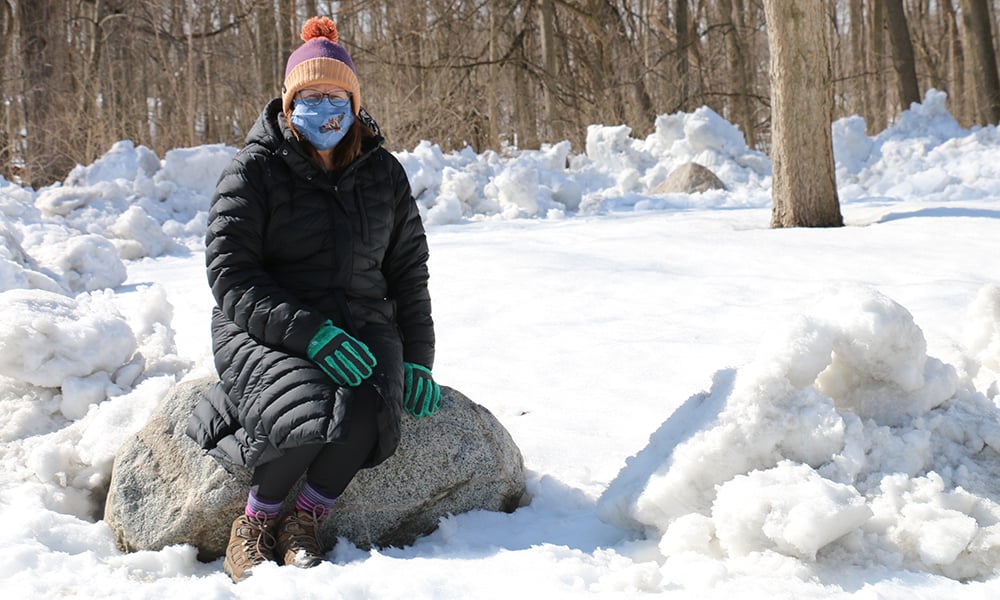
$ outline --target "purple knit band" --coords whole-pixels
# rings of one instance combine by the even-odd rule
[[[286,79],[296,65],[304,61],[316,58],[329,58],[345,63],[356,75],[356,70],[350,55],[342,45],[335,43],[326,38],[313,38],[291,53],[287,62],[285,75]]]
[[[318,511],[320,515],[325,516],[329,513],[336,499],[325,496],[318,491],[307,482],[302,487],[296,500],[295,509],[315,514]]]

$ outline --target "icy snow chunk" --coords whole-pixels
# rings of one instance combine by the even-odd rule
[[[874,290],[858,288],[831,295],[809,314],[790,319],[762,342],[753,361],[736,372],[720,371],[709,392],[696,395],[672,414],[640,453],[631,458],[598,501],[600,518],[651,537],[664,555],[679,552],[735,557],[775,553],[800,561],[815,561],[820,550],[858,564],[887,563],[962,579],[992,574],[1000,555],[1000,504],[990,499],[999,493],[1000,459],[992,444],[1000,444],[1000,408],[973,390],[959,389],[955,368],[927,355],[924,337],[907,310]]]
[[[872,290],[860,288],[832,295],[819,309],[829,316],[830,326],[837,332],[829,366],[816,380],[817,390],[833,398],[837,406],[882,424],[891,425],[903,422],[906,418],[922,414],[941,403],[955,393],[958,381],[954,369],[926,356],[926,343],[922,333],[905,307]]]
[[[592,125],[587,128],[585,147],[586,156],[608,173],[619,174],[624,171],[638,172],[651,166],[655,161],[652,156],[641,148],[641,143],[630,137],[631,128],[625,125],[611,127],[596,125]]]
[[[120,180],[133,181],[140,177],[151,177],[160,167],[160,160],[153,151],[144,146],[136,147],[132,141],[124,140],[116,143],[100,158],[88,166],[79,165],[69,172],[63,184],[68,187],[83,187],[92,186],[98,183]]]
[[[0,222],[0,291],[14,289],[30,289],[37,288],[59,293],[63,291],[61,287],[50,274],[42,272],[34,259],[22,248],[21,243],[23,237],[20,232],[13,224]]]
[[[937,473],[930,473],[926,477],[908,478],[899,474],[886,476],[881,483],[880,494],[871,505],[875,513],[870,527],[876,531],[884,530],[896,551],[927,566],[943,567],[949,576],[961,576],[966,566],[961,565],[960,556],[978,543],[983,544],[980,550],[996,554],[1000,540],[986,540],[993,535],[989,529],[981,528],[973,514],[980,513],[991,523],[995,523],[997,515],[996,507],[980,506],[982,500],[963,490],[947,491],[943,480]]]
[[[201,190],[207,193],[214,189],[222,172],[236,153],[236,149],[222,144],[211,144],[190,148],[179,148],[168,150],[164,156],[162,168],[157,171],[153,177],[154,181],[159,182],[168,181],[179,187],[195,190]]]
[[[838,170],[853,175],[858,173],[868,164],[875,146],[874,142],[866,133],[866,123],[862,117],[855,115],[839,119],[833,123],[832,132],[833,150]]]
[[[45,236],[47,243],[35,245],[32,249],[39,262],[57,273],[66,287],[73,292],[91,291],[116,287],[126,280],[127,272],[113,243],[105,237],[95,234],[73,235],[67,230]]]
[[[43,387],[59,387],[70,377],[84,378],[100,372],[110,373],[129,360],[136,348],[136,341],[131,329],[118,313],[109,296],[102,294],[84,294],[75,299],[40,290],[12,290],[0,293],[0,311],[5,317],[0,323],[0,374]]]
[[[967,311],[968,318],[963,333],[963,340],[968,351],[975,360],[983,366],[995,372],[1000,372],[1000,285],[992,284],[982,287]]]
[[[810,560],[814,560],[818,550],[864,524],[874,514],[858,491],[850,486],[829,481],[808,466],[785,461],[773,468],[738,476],[720,486],[711,510],[721,548],[731,555],[741,555],[768,549]]]
[[[67,377],[62,383],[62,400],[59,408],[65,417],[75,420],[83,418],[91,406],[101,403],[110,396],[120,394],[123,390],[112,383],[111,376],[107,372],[101,371],[85,377]]]
[[[159,223],[154,220],[148,213],[138,206],[132,206],[119,216],[108,232],[116,237],[111,241],[116,244],[122,259],[131,260],[146,257],[155,257],[172,252],[177,252],[183,248],[165,233]]]

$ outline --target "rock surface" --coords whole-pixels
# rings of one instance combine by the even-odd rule
[[[395,455],[374,469],[361,470],[340,498],[321,530],[321,541],[331,548],[340,536],[363,548],[407,545],[436,529],[441,517],[473,510],[512,511],[520,504],[524,491],[524,467],[520,451],[499,421],[487,410],[451,388],[442,386],[441,408],[434,416],[421,419],[403,415],[401,443]],[[212,560],[224,555],[232,520],[244,510],[251,472],[208,457],[185,433],[188,417],[199,398],[216,382],[211,377],[179,384],[162,402],[143,429],[126,441],[115,459],[104,516],[124,551],[157,550],[169,545],[187,543],[197,546],[201,560]]]
[[[674,169],[666,179],[651,190],[649,194],[686,193],[699,193],[715,189],[726,190],[725,184],[710,169],[694,162],[688,162]]]

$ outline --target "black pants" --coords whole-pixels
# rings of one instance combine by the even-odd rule
[[[305,473],[307,482],[317,491],[328,498],[336,498],[341,494],[372,452],[378,440],[378,430],[376,416],[376,406],[379,400],[377,392],[369,385],[363,385],[356,389],[351,409],[350,426],[347,437],[339,442],[303,446],[289,450],[278,458],[257,467],[253,472],[251,490],[258,498],[270,502],[279,502],[285,499],[299,478]]]

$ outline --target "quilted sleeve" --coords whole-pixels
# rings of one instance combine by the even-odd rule
[[[393,184],[395,208],[393,230],[383,265],[383,270],[388,284],[390,296],[396,301],[398,323],[402,336],[405,361],[420,364],[428,368],[433,368],[435,349],[435,334],[431,311],[431,301],[428,286],[429,274],[427,264],[429,253],[424,227],[405,172],[397,160],[389,154],[391,178]]]
[[[282,347],[300,355],[305,355],[307,344],[324,320],[323,316],[299,301],[275,281],[262,265],[263,240],[267,214],[267,189],[264,183],[267,166],[265,156],[245,150],[237,155],[224,171],[217,185],[209,213],[206,240],[206,264],[209,283],[217,304],[225,316],[255,339],[269,346]]]

